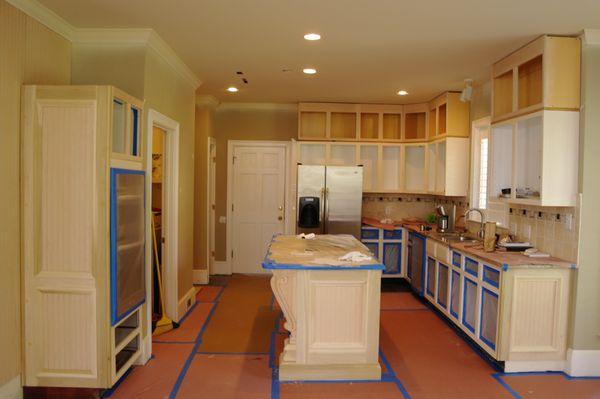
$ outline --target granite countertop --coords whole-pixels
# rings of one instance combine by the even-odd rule
[[[542,267],[577,268],[575,263],[554,257],[537,258],[527,256],[520,252],[510,252],[503,249],[497,249],[493,252],[487,252],[483,250],[483,243],[454,242],[450,242],[442,237],[435,229],[435,227],[428,231],[421,231],[418,224],[404,223],[403,227],[427,237],[458,251],[468,254],[488,262],[498,265],[505,269],[512,267]]]

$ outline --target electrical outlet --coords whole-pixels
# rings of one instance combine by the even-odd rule
[[[225,216],[220,216],[219,219],[219,223],[224,224],[228,223],[227,222],[227,217]]]
[[[571,214],[566,214],[565,217],[565,224],[566,228],[568,231],[572,231],[574,228],[573,223],[574,225],[573,215]]]

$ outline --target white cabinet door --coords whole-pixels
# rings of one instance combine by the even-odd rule
[[[59,386],[92,387],[102,383],[103,377],[98,357],[97,326],[108,324],[107,318],[97,312],[99,274],[96,260],[95,225],[104,223],[97,219],[100,205],[96,199],[95,176],[96,154],[96,102],[92,100],[38,100],[34,98],[37,88],[29,86],[24,94],[29,100],[24,109],[27,122],[23,132],[23,218],[24,246],[23,250],[24,310],[25,386]]]

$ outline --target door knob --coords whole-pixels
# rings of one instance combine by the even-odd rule
[[[283,206],[279,206],[278,209],[278,210],[282,211],[283,210]]]
[[[284,220],[283,219],[283,216],[279,216],[278,219],[280,221]]]

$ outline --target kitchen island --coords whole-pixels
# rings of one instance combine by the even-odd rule
[[[273,238],[262,266],[273,272],[271,284],[275,297],[283,312],[285,319],[284,328],[291,333],[285,341],[279,364],[279,377],[280,381],[301,380],[381,380],[381,370],[378,360],[380,296],[381,274],[384,266],[375,259],[366,247],[351,235],[318,235],[311,239],[304,239],[293,236],[278,235]],[[348,253],[356,255],[354,260],[341,260]]]

